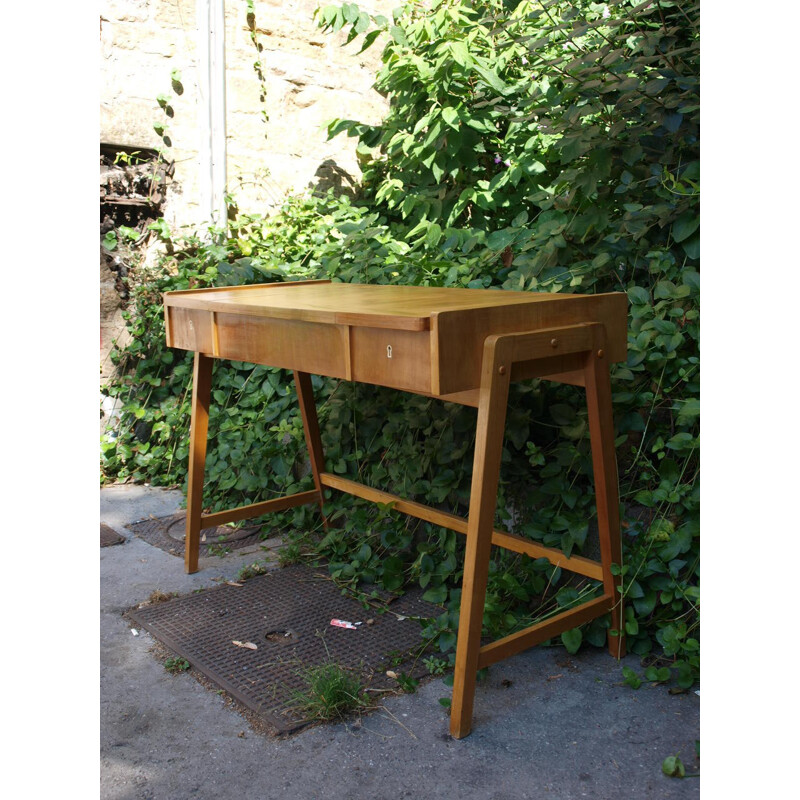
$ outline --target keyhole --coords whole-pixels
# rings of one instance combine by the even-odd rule
[[[391,359],[392,357],[392,347],[393,346],[389,345],[387,347],[387,358]]]

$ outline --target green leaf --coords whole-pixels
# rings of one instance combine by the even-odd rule
[[[353,3],[344,3],[342,6],[342,11],[344,18],[347,23],[353,23],[358,19],[359,11],[357,4]]]
[[[670,679],[670,671],[668,667],[664,667],[658,668],[654,666],[648,666],[645,671],[645,676],[647,680],[656,683],[664,683]]]
[[[676,332],[677,328],[676,324],[672,321],[659,319],[655,319],[653,322],[653,326],[659,333],[663,334],[670,335]]]
[[[645,590],[644,597],[631,599],[636,613],[645,619],[653,612],[657,603],[658,595],[654,589],[650,588]],[[635,630],[628,629],[628,633],[632,635],[638,632],[638,622]],[[626,622],[626,630],[628,624]]]
[[[624,683],[634,689],[640,688],[642,682],[641,679],[630,667],[624,666],[622,669],[622,674],[624,679]]]
[[[693,537],[689,529],[685,527],[681,527],[672,535],[668,543],[660,549],[658,554],[664,561],[669,562],[681,554],[685,553],[690,549]]]
[[[455,648],[457,640],[456,634],[450,631],[443,631],[438,638],[438,644],[440,652],[446,652]]]
[[[647,82],[644,87],[645,93],[652,96],[657,94],[670,83],[670,78],[656,78]]]
[[[681,432],[670,438],[666,444],[666,447],[675,450],[682,450],[688,447],[694,443],[694,437],[689,433],[685,432]]]
[[[650,295],[645,289],[639,286],[635,286],[628,289],[627,292],[629,300],[634,304],[641,305],[648,304],[650,301]]]
[[[607,623],[604,624],[603,620],[599,619],[595,619],[589,625],[586,634],[586,639],[593,647],[603,647],[607,641]]]
[[[699,213],[695,210],[688,210],[676,219],[672,226],[672,233],[673,239],[677,242],[682,242],[694,233],[698,229],[700,222]]]
[[[571,605],[579,598],[579,593],[575,587],[564,586],[558,591],[556,597],[558,605],[563,608]]]
[[[442,231],[441,227],[436,223],[432,223],[428,228],[425,237],[426,244],[430,247],[435,247],[441,239]]]
[[[410,46],[407,38],[403,30],[399,27],[395,25],[390,27],[389,32],[391,37],[394,41],[402,46],[408,47]]]
[[[525,173],[532,176],[539,175],[547,171],[547,167],[540,161],[527,159],[521,164],[522,168]]]
[[[364,38],[364,40],[361,49],[359,50],[359,54],[362,53],[369,48],[383,31],[379,29],[368,32]]]
[[[468,126],[481,133],[493,133],[497,132],[497,128],[492,119],[477,117],[467,113],[461,115]]]
[[[555,404],[549,407],[550,415],[556,423],[561,426],[568,425],[574,422],[576,417],[576,412],[574,408],[565,404]]]
[[[678,662],[677,666],[678,668],[678,676],[677,681],[679,688],[688,689],[694,684],[695,680],[691,666],[685,662]]]
[[[512,223],[512,227],[518,228],[526,224],[528,219],[528,215],[527,211],[522,211],[513,219]]]
[[[516,238],[517,234],[515,230],[507,228],[503,230],[495,231],[488,236],[487,241],[487,246],[492,250],[497,251],[501,251],[512,244]]]
[[[449,42],[448,46],[454,61],[462,67],[468,66],[472,63],[467,44],[464,40],[456,40],[458,41]]]
[[[443,604],[446,601],[448,592],[446,585],[440,585],[442,586],[435,587],[428,590],[424,593],[422,599],[428,602],[439,605]]]
[[[698,233],[682,243],[683,250],[690,259],[697,260],[700,256],[700,237]]]
[[[693,423],[700,413],[700,401],[696,398],[688,398],[679,405],[677,418],[676,422],[678,426],[685,426]]]
[[[677,777],[681,778],[685,777],[685,768],[681,760],[678,756],[668,756],[662,763],[662,773],[669,777]]]
[[[561,640],[565,648],[571,654],[575,654],[579,649],[582,642],[582,633],[579,627],[566,631],[561,634]]]
[[[683,271],[682,276],[683,284],[690,288],[690,290],[700,291],[700,275],[695,269],[687,269]]]
[[[684,118],[684,114],[676,112],[665,115],[662,121],[662,125],[671,133],[675,133],[680,126]]]
[[[677,293],[677,288],[673,282],[668,280],[661,280],[656,285],[653,294],[655,299],[669,299],[675,297]]]
[[[367,30],[370,23],[370,19],[369,15],[365,12],[361,12],[355,24],[353,29],[356,34],[360,34]]]
[[[490,87],[502,95],[506,95],[510,93],[511,89],[498,75],[495,70],[489,67],[486,63],[474,57],[472,65],[473,70],[479,74]]]
[[[321,9],[320,13],[322,20],[321,25],[330,25],[333,21],[339,11],[338,7],[334,5],[327,5]],[[251,0],[248,0],[248,5],[249,3]]]
[[[459,127],[459,117],[457,109],[453,107],[445,107],[442,111],[442,117],[447,124],[452,128],[457,130]]]

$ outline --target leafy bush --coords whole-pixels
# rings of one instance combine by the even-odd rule
[[[684,685],[697,670],[699,533],[698,508],[699,320],[699,4],[658,2],[534,2],[435,0],[426,8],[412,2],[395,12],[392,21],[373,17],[371,33],[352,3],[320,10],[321,25],[331,30],[349,29],[349,39],[364,33],[366,47],[383,31],[387,37],[376,87],[391,97],[390,113],[378,127],[335,119],[328,133],[356,135],[365,163],[364,194],[390,220],[407,226],[407,239],[438,247],[452,257],[458,246],[476,240],[498,256],[474,283],[518,290],[599,292],[625,290],[631,303],[627,365],[612,372],[627,540],[622,577],[629,600],[627,630],[633,652],[647,652],[654,637],[675,660]],[[523,491],[531,509],[521,529],[547,543],[567,549],[583,547],[591,498],[581,490],[589,473],[586,420],[572,389],[535,387],[527,404],[518,395],[508,433],[510,450],[526,451],[541,480]],[[519,452],[507,472],[526,465]]]
[[[122,377],[108,390],[125,401],[119,430],[103,440],[105,476],[172,484],[185,480],[188,438],[190,355],[165,348],[159,292],[186,287],[325,277],[335,280],[570,292],[626,291],[630,302],[628,361],[612,369],[624,534],[624,561],[618,572],[626,595],[629,650],[643,655],[657,645],[673,662],[680,686],[692,685],[699,667],[699,194],[698,11],[696,3],[483,2],[435,1],[426,9],[413,2],[396,11],[391,21],[363,13],[352,3],[319,10],[321,26],[385,45],[376,86],[390,97],[390,111],[379,127],[346,120],[332,121],[328,132],[356,136],[365,176],[358,203],[331,195],[290,198],[276,216],[240,215],[214,245],[193,236],[174,237],[160,225],[170,251],[154,277],[135,288],[129,322],[134,342],[114,354]],[[314,378],[328,468],[460,514],[467,508],[475,411],[393,391]],[[536,381],[513,386],[498,502],[498,521],[548,545],[591,554],[594,507],[586,413],[578,389]],[[260,365],[216,363],[206,479],[208,501],[217,509],[307,487],[302,428],[289,375]],[[414,580],[447,609],[426,631],[448,653],[455,642],[463,541],[456,534],[336,495],[325,510],[342,523],[336,534],[303,536],[318,519],[310,507],[287,512],[282,518],[343,583],[375,582],[394,592]],[[569,580],[551,565],[500,551],[493,556],[484,622],[490,636],[503,635],[592,595],[594,582]],[[586,640],[601,645],[608,621],[599,620],[561,638],[572,653]]]

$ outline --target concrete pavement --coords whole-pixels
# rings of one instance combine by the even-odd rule
[[[151,651],[155,640],[144,630],[134,636],[123,614],[155,591],[187,593],[236,577],[242,566],[266,555],[258,548],[202,559],[200,572],[186,576],[181,560],[133,536],[126,526],[146,517],[174,514],[182,498],[179,492],[129,485],[101,489],[101,520],[126,537],[125,543],[100,550],[100,691],[100,795],[103,800],[266,800],[290,795],[301,800],[396,800],[403,797],[490,800],[556,799],[673,800],[699,797],[699,778],[667,778],[660,768],[665,757],[678,754],[690,774],[698,771],[694,743],[699,737],[699,698],[694,692],[674,696],[645,682],[637,691],[622,684],[621,666],[604,651],[588,648],[571,657],[561,648],[535,648],[492,667],[476,695],[473,733],[459,741],[448,736],[448,713],[437,701],[451,693],[439,678],[425,684],[415,693],[385,699],[381,708],[358,721],[321,725],[282,739],[258,733],[217,692],[202,685],[189,673],[171,675]],[[642,674],[638,657],[629,656],[621,662]]]

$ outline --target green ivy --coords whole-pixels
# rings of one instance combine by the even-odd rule
[[[391,20],[370,16],[351,3],[319,9],[319,23],[367,46],[384,43],[377,87],[390,98],[389,113],[378,127],[340,119],[328,131],[356,136],[365,178],[358,201],[329,195],[291,197],[273,217],[239,214],[212,244],[194,234],[174,235],[161,220],[155,227],[168,248],[161,266],[133,289],[128,321],[131,343],[113,354],[120,376],[107,390],[123,402],[119,426],[102,441],[105,479],[146,480],[157,485],[183,484],[186,475],[191,355],[165,348],[160,293],[171,289],[326,277],[342,281],[590,293],[625,290],[629,299],[628,359],[611,370],[623,523],[623,563],[616,569],[627,600],[625,627],[630,651],[643,655],[655,649],[669,659],[679,686],[689,687],[699,671],[699,93],[698,9],[695,3],[435,1],[424,8],[413,2],[395,11]],[[313,377],[328,469],[462,515],[468,508],[475,411],[427,398]],[[575,388],[535,381],[512,385],[496,523],[566,552],[593,555],[595,515],[590,449],[583,393]],[[335,579],[351,589],[373,585],[395,592],[415,582],[444,610],[424,631],[451,658],[458,621],[463,536],[335,493],[325,505],[336,531],[326,535],[312,506],[296,509],[270,521],[289,529],[298,549],[327,561]],[[215,363],[206,481],[208,503],[218,509],[311,487],[291,376],[260,365]],[[539,561],[494,551],[484,615],[484,632],[495,639],[592,596],[600,587]],[[568,651],[605,642],[608,620],[598,620],[560,637]]]
[[[698,673],[699,611],[698,432],[699,400],[699,11],[697,2],[485,2],[435,1],[424,8],[412,2],[395,11],[391,20],[375,16],[367,27],[352,3],[320,9],[321,27],[364,36],[364,47],[385,40],[377,88],[392,98],[389,113],[377,127],[350,120],[333,120],[328,133],[357,136],[364,165],[364,196],[393,223],[404,227],[407,241],[438,248],[454,260],[473,245],[496,256],[469,284],[520,290],[580,292],[627,291],[630,302],[628,361],[612,373],[626,534],[626,563],[621,574],[630,603],[626,629],[633,652],[645,653],[657,643],[674,659],[682,683]],[[519,527],[530,536],[567,551],[584,548],[593,502],[584,489],[591,474],[585,412],[575,389],[544,386],[514,387],[508,431],[507,499],[513,499]],[[523,477],[532,466],[538,479],[531,485]],[[513,486],[524,487],[515,499]]]

